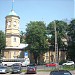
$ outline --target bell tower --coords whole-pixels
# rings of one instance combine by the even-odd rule
[[[9,14],[5,17],[5,26],[6,40],[6,45],[5,49],[3,53],[3,57],[7,59],[12,59],[17,58],[21,57],[20,58],[24,57],[24,50],[27,45],[28,47],[28,45],[21,43],[20,42],[20,34],[19,30],[20,18],[15,12],[13,9],[13,1],[12,3],[12,9]]]
[[[15,12],[13,9],[13,1],[12,4],[12,9],[9,14],[5,17],[5,27],[6,41],[6,46],[4,52],[4,57],[7,58],[12,58],[10,59],[15,58],[16,58],[20,56],[21,49],[20,46],[20,35],[19,28],[20,18]]]
[[[20,17],[18,16],[17,15],[14,11],[15,10],[11,10],[11,12],[5,17],[6,21],[5,20],[6,28],[5,26],[6,30],[5,28],[6,36],[6,47],[15,47],[20,45],[20,39],[19,26],[19,21]]]

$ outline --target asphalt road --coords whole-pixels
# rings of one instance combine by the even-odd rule
[[[49,75],[51,73],[49,72],[45,72],[41,71],[43,72],[37,72],[37,74],[27,74],[23,72],[19,74],[9,74],[11,73],[4,74],[0,74],[1,75]],[[36,67],[38,68],[36,69],[41,70],[49,70],[50,68],[51,67],[40,66],[42,65]],[[73,74],[71,75],[75,75],[75,71],[69,71]],[[27,68],[26,67],[22,67],[22,69],[26,70]]]
[[[9,74],[11,73],[4,74],[0,74],[1,75],[49,75],[50,72],[37,72],[37,74],[27,74],[23,72],[20,74]],[[69,71],[73,74],[71,75],[75,75],[75,71]]]

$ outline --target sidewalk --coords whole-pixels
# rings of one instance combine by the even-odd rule
[[[75,69],[74,71],[69,71],[74,75],[75,75]]]

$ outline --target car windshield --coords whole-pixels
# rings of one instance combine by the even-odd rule
[[[37,66],[34,64],[29,64],[31,65],[27,65],[30,66]]]
[[[31,67],[33,68],[36,67],[35,64],[31,64],[27,66],[28,68]]]
[[[19,69],[21,67],[17,66],[12,67],[15,69]]]
[[[73,75],[68,72],[52,72],[51,75]]]
[[[72,61],[68,61],[67,63],[74,63]]]
[[[34,65],[30,65],[27,67],[36,67]]]
[[[0,65],[0,69],[5,69],[7,67],[1,66]]]

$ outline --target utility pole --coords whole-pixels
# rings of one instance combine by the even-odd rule
[[[58,46],[57,39],[57,35],[56,24],[54,20],[54,25],[55,37],[55,61],[59,66],[59,62],[58,59],[59,61],[58,56]],[[57,67],[58,69],[58,66]]]

